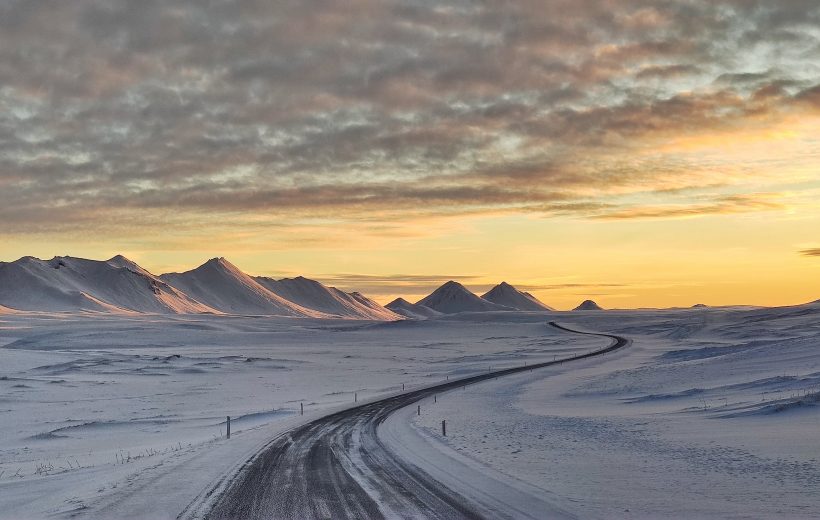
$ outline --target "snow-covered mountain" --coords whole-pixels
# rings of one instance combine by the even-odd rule
[[[48,311],[94,311],[120,313],[192,313],[215,312],[212,308],[204,305],[140,268],[133,269],[124,265],[131,262],[121,257],[106,261],[89,260],[65,256],[46,261],[31,257],[25,257],[13,262],[0,264],[0,305],[19,310]]]
[[[425,319],[441,315],[442,313],[424,305],[417,304],[413,304],[403,298],[400,297],[387,304],[385,307],[398,314],[411,319]]]
[[[381,313],[381,309],[388,311],[393,315],[390,319],[392,320],[403,319],[403,316],[397,314],[391,311],[377,302],[359,292],[355,291],[348,294],[362,306],[371,309],[371,312],[377,312],[377,311]],[[387,319],[386,317],[381,319]]]
[[[329,317],[327,314],[307,308],[289,301],[266,288],[222,257],[212,259],[192,270],[182,273],[171,273],[160,275],[161,279],[186,293],[196,300],[224,313],[233,314],[275,315],[297,317]]]
[[[555,310],[540,301],[528,292],[520,291],[506,282],[502,282],[480,297],[490,302],[523,311],[548,311]]]
[[[578,306],[572,310],[579,311],[599,311],[604,309],[597,304],[597,303],[589,299],[584,301]]]
[[[255,281],[270,291],[287,300],[300,306],[327,314],[345,318],[381,320],[385,321],[402,319],[402,317],[359,293],[346,293],[334,287],[329,287],[317,281],[300,276],[295,278],[288,278],[277,280],[266,277],[254,277]]]
[[[483,299],[468,290],[460,283],[453,281],[448,281],[426,297],[415,304],[425,306],[446,314],[462,312],[474,312],[508,310],[514,310],[510,307],[504,306],[493,303]]]
[[[135,262],[129,259],[122,255],[117,255],[106,261],[107,263],[116,267],[120,267],[129,269],[135,272],[143,274],[147,276],[155,277],[154,275],[143,268]]]

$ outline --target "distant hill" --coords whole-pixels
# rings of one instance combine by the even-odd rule
[[[510,307],[495,304],[479,297],[465,288],[462,284],[454,281],[448,281],[429,295],[415,304],[428,307],[442,313],[449,314],[463,312],[480,312],[484,311],[515,310]]]
[[[161,279],[182,290],[197,300],[224,313],[235,314],[273,315],[297,317],[328,317],[325,313],[308,309],[285,299],[264,287],[224,258],[213,258],[195,269],[182,273],[172,273],[161,275]]]
[[[599,306],[595,301],[587,299],[583,302],[573,310],[578,311],[598,311],[605,310]]]
[[[410,303],[403,298],[398,298],[385,305],[388,309],[407,318],[414,319],[425,319],[441,315],[442,313],[424,305]]]
[[[295,278],[287,278],[279,280],[265,277],[255,277],[254,280],[264,287],[288,301],[295,303],[305,308],[340,317],[360,319],[385,320],[395,320],[403,317],[358,293],[347,293],[333,287],[329,287],[317,281],[300,276]]]
[[[555,310],[540,301],[529,293],[520,291],[511,285],[505,282],[502,282],[480,297],[492,303],[523,311],[548,311]]]

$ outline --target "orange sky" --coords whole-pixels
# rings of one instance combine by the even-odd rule
[[[104,258],[123,253],[155,273],[192,268],[213,256],[224,256],[251,274],[308,276],[387,301],[398,295],[417,299],[452,277],[479,292],[504,279],[561,309],[590,297],[607,307],[799,303],[820,298],[820,14],[813,0],[766,4],[735,0],[671,3],[558,0],[478,4],[374,1],[329,3],[320,11],[302,3],[257,3],[238,9],[150,4],[130,8],[94,0],[47,5],[25,1],[7,7],[0,43],[0,258],[65,255]]]

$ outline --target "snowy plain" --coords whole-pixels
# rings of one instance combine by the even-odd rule
[[[539,485],[557,506],[582,518],[818,518],[820,509],[820,306],[813,305],[776,309],[725,310],[715,309],[573,313],[562,321],[633,338],[632,347],[604,357],[577,363],[571,372],[557,367],[500,379],[442,397],[418,417],[410,415],[417,435],[446,453],[449,449],[520,481]],[[441,419],[447,419],[448,435],[444,440],[439,433]]]
[[[87,517],[175,518],[196,496],[228,474],[278,432],[339,407],[460,376],[602,348],[605,339],[567,334],[546,326],[549,319],[591,331],[610,332],[634,339],[630,349],[567,366],[543,369],[468,387],[422,404],[422,416],[396,414],[405,434],[416,437],[447,456],[457,456],[510,477],[511,487],[541,494],[567,516],[586,518],[805,518],[820,515],[820,450],[816,442],[820,424],[820,306],[816,304],[778,309],[713,309],[535,313],[517,312],[462,313],[420,321],[389,322],[206,315],[125,316],[19,312],[0,314],[0,518]],[[232,439],[224,439],[226,415],[232,415]],[[449,437],[441,438],[438,426],[446,417]]]

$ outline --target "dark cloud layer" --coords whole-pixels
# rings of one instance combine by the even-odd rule
[[[600,198],[612,190],[687,188],[689,168],[672,160],[661,167],[619,166],[605,159],[644,149],[647,137],[695,133],[705,128],[724,129],[776,119],[787,112],[820,112],[820,13],[815,0],[627,1],[568,0],[495,2],[405,0],[160,2],[155,0],[7,1],[0,4],[0,216],[6,233],[93,221],[105,214],[127,221],[157,219],[158,212],[183,211],[191,215],[259,211],[273,214],[360,218],[376,209],[390,214],[467,212],[488,209],[599,216],[606,207],[613,218],[675,215],[676,209],[610,207]],[[680,210],[682,214],[769,209],[772,204],[720,198]]]

